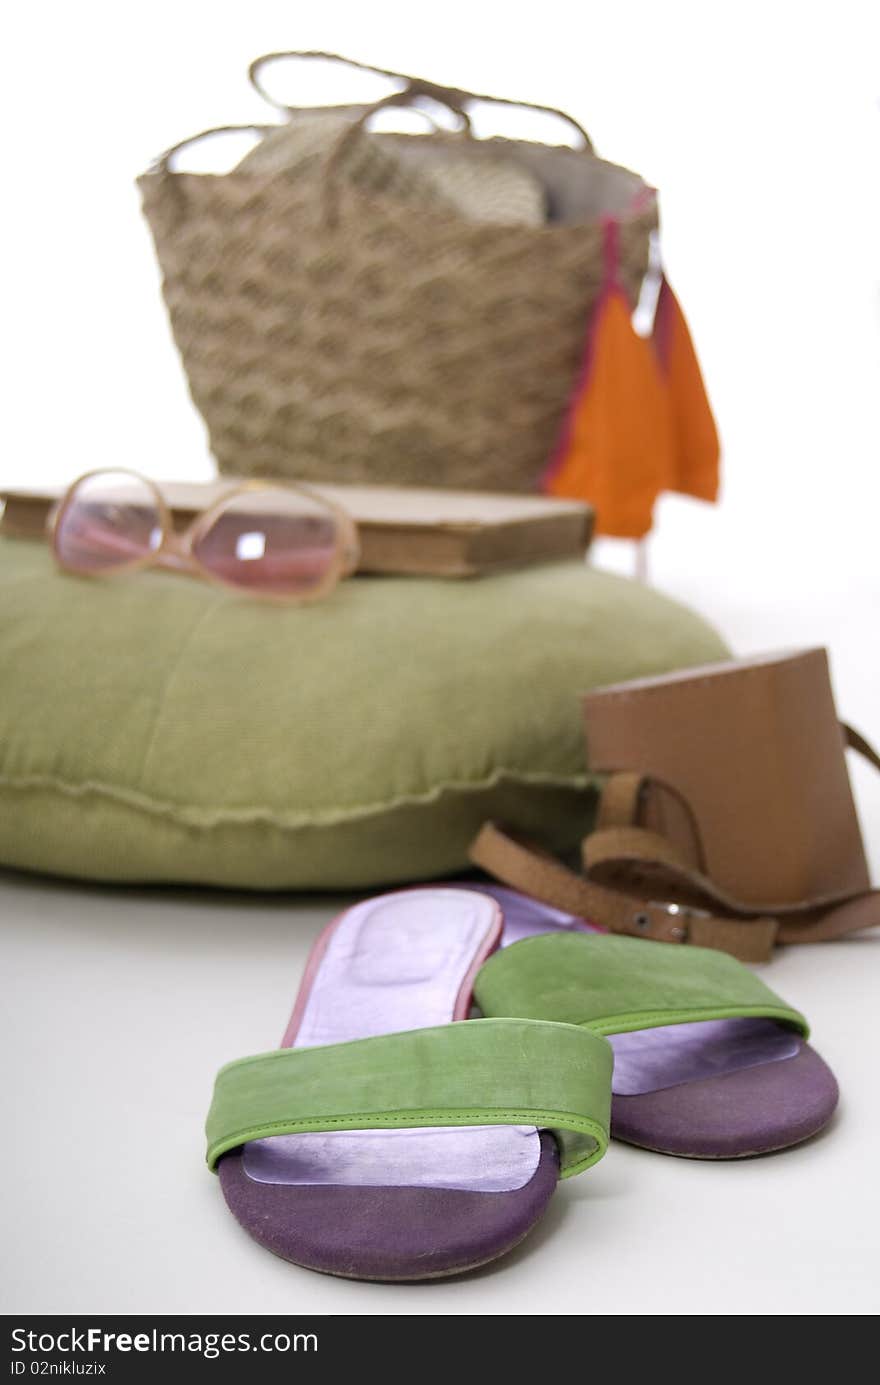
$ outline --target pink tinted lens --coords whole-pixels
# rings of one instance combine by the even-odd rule
[[[193,552],[203,566],[225,582],[256,593],[300,598],[320,589],[338,569],[340,543],[339,526],[335,513],[314,496],[280,487],[267,487],[232,495],[193,546]]]
[[[56,524],[53,542],[57,559],[62,566],[74,572],[89,573],[109,572],[143,560],[158,548],[162,539],[162,518],[156,498],[150,486],[143,480],[127,472],[106,471],[94,474],[77,483],[63,507]]]

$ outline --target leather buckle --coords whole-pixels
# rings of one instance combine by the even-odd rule
[[[778,933],[778,920],[765,916],[746,918],[722,917],[694,906],[667,901],[649,901],[632,916],[629,933],[656,941],[705,947],[725,951],[745,962],[761,962],[770,960]]]
[[[755,963],[765,962],[771,959],[777,939],[779,928],[778,919],[769,916],[745,917],[722,917],[712,915],[706,921],[695,919],[690,939],[693,945],[718,949],[729,953],[744,962]]]
[[[695,919],[706,919],[713,917],[706,911],[692,906],[669,901],[653,901],[646,901],[645,907],[633,916],[634,931],[636,935],[679,944],[685,944],[690,940],[691,922]],[[661,917],[658,922],[652,918],[652,913],[659,913]]]

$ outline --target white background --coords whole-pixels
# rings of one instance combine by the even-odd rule
[[[568,108],[590,129],[600,153],[635,168],[660,188],[666,265],[690,318],[725,444],[725,491],[717,509],[671,497],[661,503],[650,555],[652,579],[715,620],[738,651],[810,642],[830,645],[842,713],[880,740],[878,501],[880,324],[878,155],[880,148],[877,8],[867,3],[593,3],[339,3],[154,3],[137,7],[92,2],[18,5],[6,23],[3,63],[3,441],[0,484],[66,480],[90,466],[125,464],[160,477],[209,475],[211,461],[170,340],[133,179],[161,149],[207,126],[267,118],[243,76],[248,60],[264,49],[326,48],[452,83]],[[617,1149],[598,1170],[562,1190],[568,1208],[505,1268],[460,1284],[405,1291],[337,1284],[275,1262],[237,1234],[210,1179],[189,1177],[187,1127],[145,1134],[174,1155],[121,1182],[100,1150],[36,1163],[47,1190],[41,1222],[27,1198],[12,1209],[16,1251],[3,1257],[8,1306],[21,1310],[424,1312],[865,1312],[878,1301],[867,1243],[877,1235],[870,1152],[877,1062],[856,1018],[874,985],[878,951],[869,942],[789,955],[774,965],[773,982],[809,1011],[848,1095],[839,1129],[814,1148],[741,1168],[694,1166]],[[216,1061],[273,1037],[286,1007],[274,973],[290,935],[287,907],[228,899],[214,948],[214,901],[113,895],[7,879],[0,900],[25,987],[6,1015],[28,1045],[47,1001],[68,995],[59,966],[93,997],[70,1041],[82,1064],[127,1021],[149,1053],[155,1000],[156,1072],[181,1044],[181,1112]],[[860,767],[853,771],[875,873],[880,860],[880,789]],[[75,1218],[80,1182],[109,1214],[91,1241]],[[232,958],[254,989],[228,1034],[217,1016],[234,1001]],[[162,1020],[196,988],[200,1039]],[[293,977],[318,915],[312,914],[284,953]],[[235,951],[238,927],[261,939],[261,958]],[[123,1007],[108,999],[122,969],[134,975]],[[109,1139],[117,1124],[112,1102],[100,1104],[99,1128]],[[76,1113],[80,1069],[58,1095]],[[603,545],[597,560],[619,566],[632,556]],[[164,994],[161,981],[166,955],[178,969]],[[98,988],[83,959],[93,959],[105,984]],[[258,961],[270,977],[262,1005]],[[151,1226],[136,1211],[138,1188]]]
[[[858,599],[870,610],[880,589],[876,544],[880,475],[880,269],[880,79],[877,72],[880,20],[871,1],[701,3],[544,3],[538,6],[456,0],[436,6],[327,0],[320,6],[253,0],[248,4],[158,1],[143,10],[89,0],[77,6],[32,3],[7,22],[3,82],[6,206],[3,305],[7,359],[0,483],[68,479],[91,465],[128,464],[158,476],[206,475],[211,468],[202,425],[189,400],[158,292],[158,274],[132,179],[165,147],[208,126],[273,118],[245,80],[247,61],[261,51],[290,47],[330,49],[455,84],[567,107],[588,127],[601,154],[635,168],[660,189],[665,260],[691,321],[725,446],[725,489],[719,509],[673,497],[661,503],[651,557],[653,580],[716,617],[738,649],[761,648],[778,639],[830,643],[850,716],[870,724],[879,681],[863,667],[873,640]]]

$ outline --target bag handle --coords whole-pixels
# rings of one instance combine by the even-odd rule
[[[171,176],[176,172],[171,166],[171,160],[184,149],[217,135],[246,132],[263,134],[286,128],[282,123],[267,124],[252,124],[211,127],[186,138],[167,149],[153,161],[150,172],[168,181],[174,189],[181,210],[184,204],[184,198],[179,186]],[[373,112],[373,106],[359,116],[355,122],[343,130],[329,154],[324,184],[323,211],[325,223],[329,228],[338,222],[338,198],[337,177],[339,166],[352,139],[358,135],[363,125]],[[439,128],[428,112],[420,112],[434,129]],[[391,104],[392,98],[386,98],[378,105]]]
[[[227,125],[207,128],[178,142],[166,150],[153,161],[152,171],[160,173],[174,172],[170,166],[171,159],[187,147],[219,134],[248,132],[263,135],[276,130],[285,129],[285,125],[278,123],[264,124]],[[438,126],[428,112],[420,112],[436,131]]]
[[[392,93],[363,108],[357,108],[358,112],[343,129],[330,152],[326,167],[323,194],[323,213],[326,226],[332,229],[339,223],[339,172],[346,155],[352,146],[362,135],[368,121],[380,110],[398,107],[411,108],[416,98],[425,93],[411,86],[399,92]],[[462,118],[464,138],[471,138],[471,122],[466,110],[454,104],[451,96],[445,96],[442,103]],[[420,111],[436,129],[436,124],[427,112]]]
[[[191,145],[219,134],[248,132],[262,134],[281,127],[275,124],[245,124],[243,125],[228,125],[208,128],[180,141],[166,150],[154,160],[151,171],[160,174],[166,174],[174,171],[170,167],[170,161],[177,154]]]
[[[315,50],[288,50],[263,54],[252,61],[248,69],[248,79],[259,95],[276,109],[290,114],[302,109],[276,101],[263,85],[263,72],[268,65],[290,58],[314,59],[340,62],[352,68],[391,78],[404,83],[403,90],[364,107],[366,115],[387,105],[395,104],[395,97],[407,106],[417,97],[427,97],[445,106],[460,117],[466,129],[470,130],[470,120],[466,107],[472,101],[503,105],[513,105],[555,116],[567,123],[579,137],[585,152],[593,153],[593,145],[583,126],[571,115],[556,107],[520,100],[513,100],[470,91],[462,88],[445,86],[422,78],[361,62],[330,52]],[[351,104],[334,109],[352,109]]]

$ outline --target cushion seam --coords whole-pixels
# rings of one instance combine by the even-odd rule
[[[98,780],[74,782],[49,775],[9,776],[0,774],[0,791],[8,790],[13,793],[46,790],[67,798],[104,798],[152,816],[169,818],[184,827],[205,828],[236,824],[264,823],[284,829],[324,826],[378,816],[398,808],[434,804],[447,794],[483,792],[506,782],[537,787],[583,790],[596,782],[596,776],[586,773],[566,775],[540,771],[525,771],[502,767],[478,780],[443,780],[422,792],[394,795],[384,800],[342,807],[319,808],[310,811],[278,810],[260,804],[218,809],[195,804],[178,804],[154,798],[140,791],[124,789]]]

